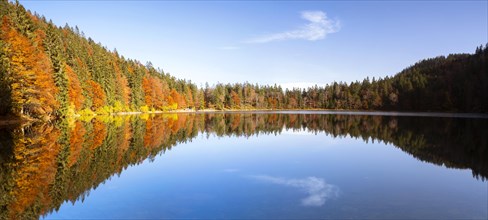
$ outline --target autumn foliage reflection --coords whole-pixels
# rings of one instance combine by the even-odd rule
[[[328,136],[357,138],[368,142],[384,142],[399,148],[420,160],[453,168],[471,169],[475,178],[485,179],[488,175],[488,164],[484,157],[488,152],[488,124],[486,119],[441,118],[316,114],[261,114],[235,113],[194,114],[173,114],[103,117],[74,121],[62,121],[55,124],[36,124],[15,129],[7,128],[0,128],[0,202],[0,219],[34,219],[58,209],[65,201],[75,202],[84,199],[89,191],[113,176],[119,174],[129,166],[140,163],[147,159],[151,160],[180,143],[190,141],[200,134],[204,136],[238,136],[247,137],[264,134],[279,134],[285,130],[304,131],[314,134],[323,133]]]

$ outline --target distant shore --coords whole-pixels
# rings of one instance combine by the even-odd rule
[[[122,112],[112,113],[108,115],[97,114],[89,115],[82,115],[85,116],[120,116],[129,115],[152,114],[158,114],[201,113],[243,113],[266,114],[272,113],[287,114],[330,114],[353,115],[387,116],[414,117],[441,117],[464,118],[473,118],[488,119],[488,114],[480,113],[461,113],[439,112],[409,112],[387,111],[364,111],[356,110],[334,109],[225,109],[221,110],[213,109],[203,109],[199,110],[189,109],[181,109],[183,110],[161,111],[157,111],[143,112],[139,111],[135,112]],[[34,121],[36,120],[29,120],[13,116],[0,116],[0,126],[8,126],[22,124]],[[78,114],[73,116],[73,118],[78,118],[83,116]]]
[[[463,113],[441,112],[409,112],[387,111],[369,111],[337,109],[226,109],[222,110],[212,109],[208,109],[196,110],[188,109],[186,110],[160,111],[144,112],[126,112],[112,113],[112,115],[124,115],[147,114],[159,114],[182,113],[264,113],[272,113],[295,114],[304,114],[308,113],[315,114],[332,114],[355,115],[389,116],[403,116],[426,117],[445,117],[468,118],[488,118],[488,114],[480,113]]]

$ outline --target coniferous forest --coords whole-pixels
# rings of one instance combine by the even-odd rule
[[[189,80],[178,79],[149,63],[143,64],[136,60],[126,58],[114,50],[110,50],[94,40],[86,37],[78,28],[66,25],[62,27],[57,26],[43,16],[28,11],[19,3],[0,0],[0,114],[27,118],[50,119],[76,115],[106,114],[135,111],[147,112],[154,111],[167,111],[181,109],[214,109],[218,110],[235,109],[337,109],[360,110],[457,112],[471,112],[484,113],[488,112],[488,45],[477,47],[473,54],[454,54],[422,60],[391,77],[366,79],[354,82],[334,82],[323,87],[318,86],[302,89],[285,90],[277,85],[259,85],[250,83],[216,84],[200,88]]]

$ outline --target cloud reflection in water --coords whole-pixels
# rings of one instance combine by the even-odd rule
[[[276,177],[265,175],[252,175],[251,178],[261,181],[275,184],[293,187],[298,188],[309,195],[301,200],[301,204],[305,206],[320,206],[324,205],[327,199],[337,197],[339,194],[339,188],[334,185],[326,183],[324,179],[315,177],[310,177],[299,179],[289,179],[280,177]]]

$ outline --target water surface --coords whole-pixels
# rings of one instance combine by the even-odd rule
[[[486,178],[488,174],[488,119],[482,118],[383,115],[339,114],[319,114],[315,112],[255,113],[170,114],[96,118],[74,121],[64,121],[57,124],[40,124],[22,128],[5,128],[0,131],[1,156],[0,161],[0,196],[1,218],[37,218],[56,219],[79,218],[229,218],[255,219],[366,218],[427,218],[432,219],[487,218],[488,194]]]

